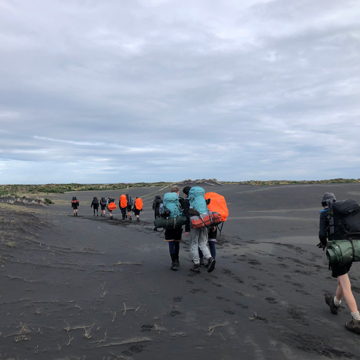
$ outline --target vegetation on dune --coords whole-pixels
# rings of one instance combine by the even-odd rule
[[[0,195],[11,195],[27,193],[33,194],[40,193],[62,193],[74,191],[86,191],[109,190],[116,190],[133,188],[146,187],[161,187],[166,186],[172,183],[162,182],[151,183],[141,182],[139,183],[126,183],[104,184],[78,184],[74,183],[68,184],[56,184],[34,185],[0,185]]]
[[[335,178],[337,179],[321,180],[302,180],[298,181],[290,180],[273,180],[265,181],[253,180],[237,182],[238,181],[223,181],[220,183],[227,184],[247,185],[260,186],[269,186],[278,185],[311,184],[323,184],[346,183],[360,183],[360,179],[351,179]]]
[[[200,180],[188,180],[181,182],[162,182],[148,183],[144,182],[136,183],[125,183],[103,184],[79,184],[75,183],[67,184],[24,185],[0,185],[0,196],[9,196],[18,197],[18,194],[35,194],[44,193],[48,194],[55,193],[62,193],[76,191],[87,191],[110,190],[117,190],[133,188],[148,187],[164,187],[174,184],[178,184],[194,182],[201,184],[211,182],[211,184],[226,184],[243,185],[264,186],[283,185],[306,184],[322,184],[345,183],[360,183],[360,179],[351,179],[335,178],[337,179],[321,180],[303,180],[299,181],[289,180],[276,180],[262,181],[258,180],[240,181],[218,181],[215,179],[208,180],[204,179]]]

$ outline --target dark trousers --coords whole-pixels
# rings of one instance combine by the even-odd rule
[[[173,262],[179,260],[179,256],[180,242],[178,241],[169,241],[169,250],[172,261]]]
[[[209,248],[211,255],[215,260],[216,257],[216,249],[215,242],[213,241],[208,241]],[[201,260],[203,257],[203,255],[199,247],[199,256]]]

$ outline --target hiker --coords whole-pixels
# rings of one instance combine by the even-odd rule
[[[72,216],[77,216],[79,204],[79,200],[76,200],[78,199],[74,196],[75,197],[72,197],[71,206],[73,209],[73,211],[74,215]]]
[[[137,222],[140,222],[139,216],[141,211],[143,210],[143,202],[141,198],[137,197],[136,198],[134,204],[133,210],[137,220]]]
[[[154,200],[153,203],[152,208],[154,211],[154,217],[155,219],[160,218],[159,208],[163,201],[162,200],[160,195],[156,195]]]
[[[180,265],[179,258],[180,243],[182,238],[182,227],[177,228],[165,229],[165,242],[168,242],[169,246],[169,251],[171,259],[171,265],[170,270],[177,271]],[[179,194],[180,190],[178,186],[173,186],[170,193],[164,194],[162,205],[168,210],[169,214],[169,218],[174,218],[181,215],[181,208],[179,198]]]
[[[352,263],[345,265],[331,265],[332,277],[337,278],[337,289],[334,297],[329,294],[325,294],[325,302],[329,305],[331,313],[336,315],[338,312],[343,297],[344,297],[350,309],[352,320],[344,325],[347,329],[360,335],[360,317],[357,305],[351,289],[351,285],[348,273],[350,270]],[[337,239],[336,233],[339,232],[339,225],[334,223],[334,217],[330,216],[329,207],[336,204],[336,199],[333,193],[326,192],[323,196],[322,201],[322,205],[324,209],[320,212],[319,235],[320,242],[317,246],[325,251],[328,245],[328,241],[345,239],[341,236],[342,239]]]
[[[97,213],[97,217],[98,216],[99,202],[97,198],[98,197],[94,197],[93,199],[90,207],[93,207],[94,215],[95,217],[95,209]]]
[[[113,198],[108,198],[107,203],[107,209],[108,207],[109,215],[110,219],[113,219],[112,211],[116,209],[116,207],[117,207]]]
[[[191,269],[192,272],[200,273],[200,260],[198,247],[203,252],[204,257],[207,261],[208,272],[212,272],[215,268],[216,260],[212,257],[210,252],[207,246],[208,240],[208,228],[204,226],[204,227],[193,229],[195,228],[191,227],[190,232],[190,251],[193,257],[193,261],[194,265]],[[190,222],[193,215],[201,215],[209,213],[206,202],[205,197],[205,190],[202,188],[197,186],[191,188],[188,195],[190,206],[189,212],[190,218]]]
[[[105,197],[102,197],[100,201],[101,213],[101,217],[103,216],[105,217],[106,210],[105,210],[107,205],[107,201],[106,201]]]
[[[132,215],[131,212],[133,204],[133,201],[130,195],[128,194],[126,194],[127,204],[127,209],[128,215],[127,213],[128,218],[131,222],[132,219]]]
[[[122,220],[125,220],[127,216],[126,212],[127,212],[128,203],[127,202],[127,198],[125,194],[122,194],[119,199],[119,204],[120,210],[122,214]]]

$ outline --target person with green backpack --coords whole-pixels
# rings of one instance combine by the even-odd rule
[[[172,263],[170,269],[174,271],[177,271],[180,265],[179,258],[180,243],[182,238],[182,227],[177,228],[165,229],[165,240],[169,245],[169,251]],[[179,199],[179,187],[173,186],[170,193],[165,193],[163,200],[163,206],[170,212],[169,218],[175,218],[181,214],[181,209]]]
[[[194,264],[190,271],[200,273],[200,266],[199,247],[207,263],[208,272],[212,272],[215,268],[216,260],[212,257],[208,247],[207,248],[208,238],[208,228],[204,226],[205,227],[199,228],[190,228],[190,251],[192,255]],[[195,215],[201,217],[209,213],[205,198],[205,191],[202,187],[197,186],[190,188],[188,196],[190,207],[189,212],[191,220],[191,215]]]
[[[353,200],[337,201],[333,193],[326,192],[323,196],[322,201],[322,205],[324,209],[320,211],[319,238],[320,242],[317,246],[321,249],[326,250],[332,272],[332,277],[337,278],[337,289],[335,295],[325,294],[325,301],[330,308],[332,314],[337,315],[343,297],[344,297],[351,311],[352,320],[344,325],[347,330],[360,334],[360,316],[356,301],[352,292],[350,280],[348,274],[352,265],[352,262],[355,256],[354,251],[354,246],[351,239],[357,235],[355,231],[345,234],[342,228],[342,224],[346,223],[346,216],[350,217],[349,225],[352,221],[357,227],[359,222],[355,215],[360,213],[360,207]],[[350,247],[351,251],[351,261],[345,261],[345,259],[334,259],[333,252],[340,246]],[[349,211],[342,211],[348,207]],[[338,220],[342,215],[342,221]],[[340,240],[337,246],[336,240]],[[337,207],[339,210],[332,210]],[[351,208],[347,205],[351,203]],[[347,226],[347,230],[351,227]],[[354,202],[357,206],[357,210]]]

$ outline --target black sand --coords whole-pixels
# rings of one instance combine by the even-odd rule
[[[176,272],[170,271],[170,258],[163,234],[153,232],[151,203],[158,190],[153,188],[130,189],[130,195],[143,197],[145,207],[139,223],[122,222],[119,208],[114,211],[114,220],[93,216],[90,204],[93,196],[119,197],[120,191],[71,193],[47,196],[56,202],[52,207],[0,205],[1,236],[0,249],[0,273],[1,283],[0,306],[0,359],[265,359],[360,359],[360,336],[347,331],[344,325],[351,317],[345,302],[338,316],[331,314],[324,300],[324,293],[335,293],[336,281],[330,277],[324,252],[316,247],[321,196],[326,191],[333,191],[338,198],[353,198],[360,202],[360,184],[259,187],[229,185],[204,188],[224,194],[228,202],[230,216],[217,243],[217,265],[215,271],[209,275],[204,267],[200,275],[189,272],[191,265],[187,239],[184,235],[180,253],[181,269]],[[360,264],[354,264],[350,274],[355,296],[360,304]],[[80,199],[79,217],[73,217],[69,202],[74,194]]]

